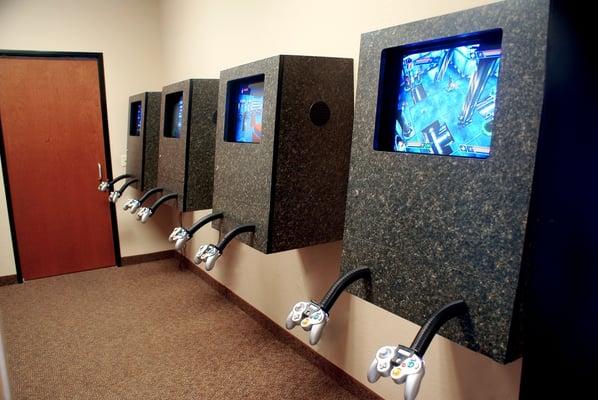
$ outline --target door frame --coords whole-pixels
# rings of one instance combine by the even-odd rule
[[[97,62],[99,79],[100,103],[102,115],[102,120],[104,144],[104,152],[106,167],[106,177],[112,177],[112,167],[107,112],[103,57],[103,53],[89,52],[43,51],[17,50],[4,50],[0,49],[0,56],[17,57],[46,58],[65,58],[70,59],[74,58],[95,60]],[[12,202],[4,142],[1,120],[0,114],[0,156],[3,173],[6,197],[9,225],[11,231],[12,245],[16,269],[17,283],[24,283],[21,267],[16,234],[15,223],[13,215]],[[108,202],[110,209],[110,213],[112,225],[112,234],[116,266],[120,267],[122,264],[115,203]]]

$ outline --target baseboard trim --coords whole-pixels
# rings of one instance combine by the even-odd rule
[[[8,276],[4,276],[0,277],[0,286],[5,286],[14,284],[18,283],[17,276],[15,275],[6,275]]]
[[[176,257],[177,252],[174,250],[168,250],[152,253],[144,254],[132,256],[122,257],[121,261],[121,265],[123,266],[139,264],[147,262],[155,261],[172,258]]]
[[[334,364],[298,339],[267,316],[240,297],[207,273],[202,269],[197,267],[189,260],[180,253],[175,252],[175,257],[183,267],[188,269],[198,276],[212,288],[236,305],[243,311],[269,331],[283,343],[291,348],[300,355],[322,370],[334,380],[342,387],[354,395],[362,399],[373,400],[384,400],[378,395]]]

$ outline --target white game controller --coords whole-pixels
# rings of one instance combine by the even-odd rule
[[[168,240],[175,243],[175,249],[178,250],[182,249],[184,245],[191,237],[186,229],[182,227],[178,227],[173,230],[173,231],[169,236]]]
[[[141,203],[136,199],[129,199],[123,206],[123,210],[128,211],[132,214],[136,212],[141,205]]]
[[[318,343],[322,335],[325,326],[329,319],[329,315],[322,309],[320,305],[312,301],[313,302],[300,302],[296,303],[286,319],[286,328],[290,330],[295,326],[299,325],[306,331],[310,332],[309,340],[310,344],[314,345]]]
[[[405,400],[415,400],[419,391],[421,381],[425,373],[425,362],[417,355],[413,349],[400,345],[398,346],[384,346],[377,351],[376,356],[369,368],[367,376],[369,382],[374,383],[381,377],[390,377],[395,383],[400,384],[405,383]]]
[[[109,201],[113,203],[116,203],[121,196],[121,192],[119,191],[114,191],[109,194]]]
[[[102,192],[106,192],[109,190],[110,186],[109,182],[107,181],[103,181],[99,184],[98,189],[98,191]]]
[[[136,218],[142,222],[142,223],[146,223],[149,219],[153,213],[151,209],[147,207],[141,207],[137,213]]]
[[[206,271],[211,271],[214,267],[217,260],[221,255],[220,250],[215,245],[211,244],[202,245],[198,250],[194,258],[194,264],[198,265],[203,262],[205,263],[205,267]]]

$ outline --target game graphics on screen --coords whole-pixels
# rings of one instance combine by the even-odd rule
[[[142,118],[142,107],[141,103],[136,104],[136,109],[135,128],[135,135],[139,136],[141,132]]]
[[[247,84],[243,84],[239,86],[236,115],[235,132],[235,142],[260,143],[262,138],[262,121],[263,103],[264,81]]]
[[[490,152],[501,51],[500,48],[483,49],[478,43],[470,45],[416,53],[403,56],[395,125],[394,151],[480,158],[487,158]]]

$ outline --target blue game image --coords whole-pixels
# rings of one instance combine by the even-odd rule
[[[136,105],[135,127],[135,136],[139,136],[141,132],[142,118],[142,105],[139,101]]]
[[[250,83],[242,82],[236,87],[236,102],[234,104],[237,110],[230,110],[235,112],[234,127],[233,135],[234,135],[233,141],[237,142],[252,143],[260,143],[262,139],[262,122],[264,87],[264,80]]]
[[[183,114],[184,108],[183,97],[183,93],[177,93],[168,96],[167,101],[167,108],[168,106],[166,124],[164,133],[166,137],[180,138],[182,128],[183,124]]]
[[[487,158],[490,153],[501,52],[500,46],[483,46],[479,44],[470,44],[403,55],[394,125],[394,151],[403,152],[478,158]]]
[[[140,136],[141,132],[142,120],[143,115],[142,104],[140,101],[130,103],[130,110],[129,133],[130,136]]]

